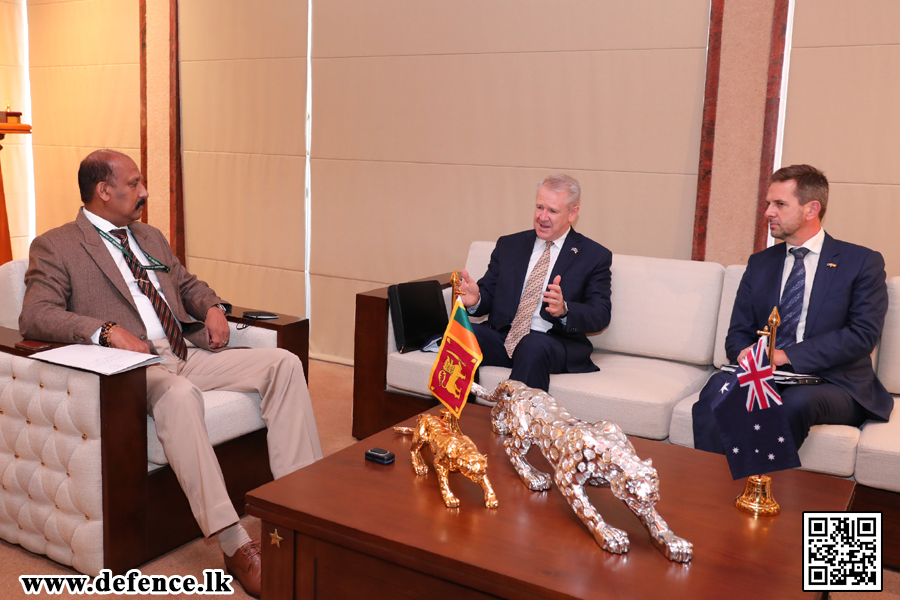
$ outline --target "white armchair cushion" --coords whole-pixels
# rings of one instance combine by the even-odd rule
[[[0,326],[18,330],[18,318],[21,311],[25,289],[24,276],[28,264],[28,260],[16,260],[0,265]]]
[[[205,412],[205,422],[210,441],[214,446],[260,429],[265,427],[260,411],[261,397],[256,393],[249,393],[229,391],[209,391],[203,393]],[[147,424],[148,446],[148,461],[156,465],[166,465],[168,461],[158,438],[154,419],[148,417]]]

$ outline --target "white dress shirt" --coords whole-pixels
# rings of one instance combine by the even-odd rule
[[[804,258],[805,276],[805,285],[801,312],[796,332],[796,343],[803,342],[805,331],[805,325],[811,293],[825,237],[824,229],[820,228],[819,232],[800,246],[810,250]],[[785,242],[785,251],[786,255],[782,275],[780,298],[796,259],[789,251],[798,247]]]
[[[136,305],[147,332],[147,339],[152,340],[166,339],[166,335],[162,325],[150,300],[140,289],[123,253],[110,242],[101,236],[104,243],[124,279]],[[107,233],[115,229],[122,229],[84,208],[84,214],[94,226]],[[148,265],[149,261],[134,238],[130,229],[126,227],[130,249],[142,265]],[[148,278],[158,291],[161,297],[168,303],[160,287],[159,281],[155,271],[147,271]],[[100,329],[92,335],[93,344],[99,344]],[[176,323],[181,327],[176,318]]]

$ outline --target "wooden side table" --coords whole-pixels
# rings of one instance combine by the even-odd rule
[[[12,256],[10,232],[6,207],[2,173],[2,167],[0,167],[0,265],[12,260]],[[0,123],[0,141],[3,140],[6,134],[31,134],[31,125],[26,124],[6,123]]]

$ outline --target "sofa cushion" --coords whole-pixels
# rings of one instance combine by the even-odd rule
[[[708,377],[709,369],[705,367],[650,358],[596,352],[591,358],[601,368],[601,372],[582,374],[565,374],[551,375],[549,393],[574,416],[586,421],[608,420],[616,423],[628,434],[653,439],[663,439],[667,437],[673,407],[681,399],[699,389]],[[429,396],[427,380],[436,355],[419,352],[400,354],[395,352],[388,356],[387,383],[390,388]],[[488,389],[493,389],[502,381],[509,377],[510,369],[497,367],[483,367],[480,372],[480,384]]]
[[[249,393],[229,391],[209,391],[203,393],[205,408],[205,423],[211,443],[215,446],[265,427],[260,411],[261,397],[256,393]],[[149,417],[147,421],[148,449],[148,462],[159,465],[169,464],[157,435],[155,421]]]
[[[889,304],[881,339],[879,346],[879,354],[877,364],[877,374],[879,379],[889,392],[893,394],[900,394],[900,277],[893,277],[888,282]]]
[[[860,439],[860,429],[843,425],[817,425],[812,427],[808,436],[799,450],[802,469],[842,477],[852,476],[857,462],[857,444]],[[679,402],[673,410],[669,438],[670,443],[693,448],[694,444],[692,424],[692,407],[700,397],[698,392]]]
[[[653,439],[667,438],[673,408],[681,399],[699,390],[710,374],[708,367],[643,357],[616,354],[596,353],[591,358],[601,368],[600,372],[585,374],[562,374],[552,376],[549,391],[570,413],[580,419],[591,422],[606,420],[616,423],[626,434]]]
[[[886,423],[870,421],[864,424],[860,437],[856,460],[855,478],[858,483],[877,488],[900,492],[900,398],[895,397],[895,407],[891,415],[890,421]]]
[[[717,263],[618,255],[613,256],[612,271],[612,317],[610,325],[603,333],[589,337],[595,347],[602,350],[678,361],[700,365],[710,365],[713,361],[713,351],[724,268]]]
[[[726,353],[725,344],[737,291],[746,266],[742,265],[730,265],[725,269],[721,297],[718,312],[713,362],[715,367],[719,368],[724,364],[728,364]]]
[[[465,267],[471,277],[477,281],[486,273],[489,263],[491,254],[495,246],[495,242],[476,241],[471,244]]]

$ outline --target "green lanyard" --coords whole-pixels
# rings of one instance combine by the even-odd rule
[[[98,233],[107,241],[122,252],[124,256],[133,258],[138,265],[142,268],[149,271],[158,271],[169,272],[170,268],[157,260],[144,250],[144,254],[152,264],[148,266],[142,265],[135,255],[129,250],[124,247],[115,237],[95,226],[94,226]]]

